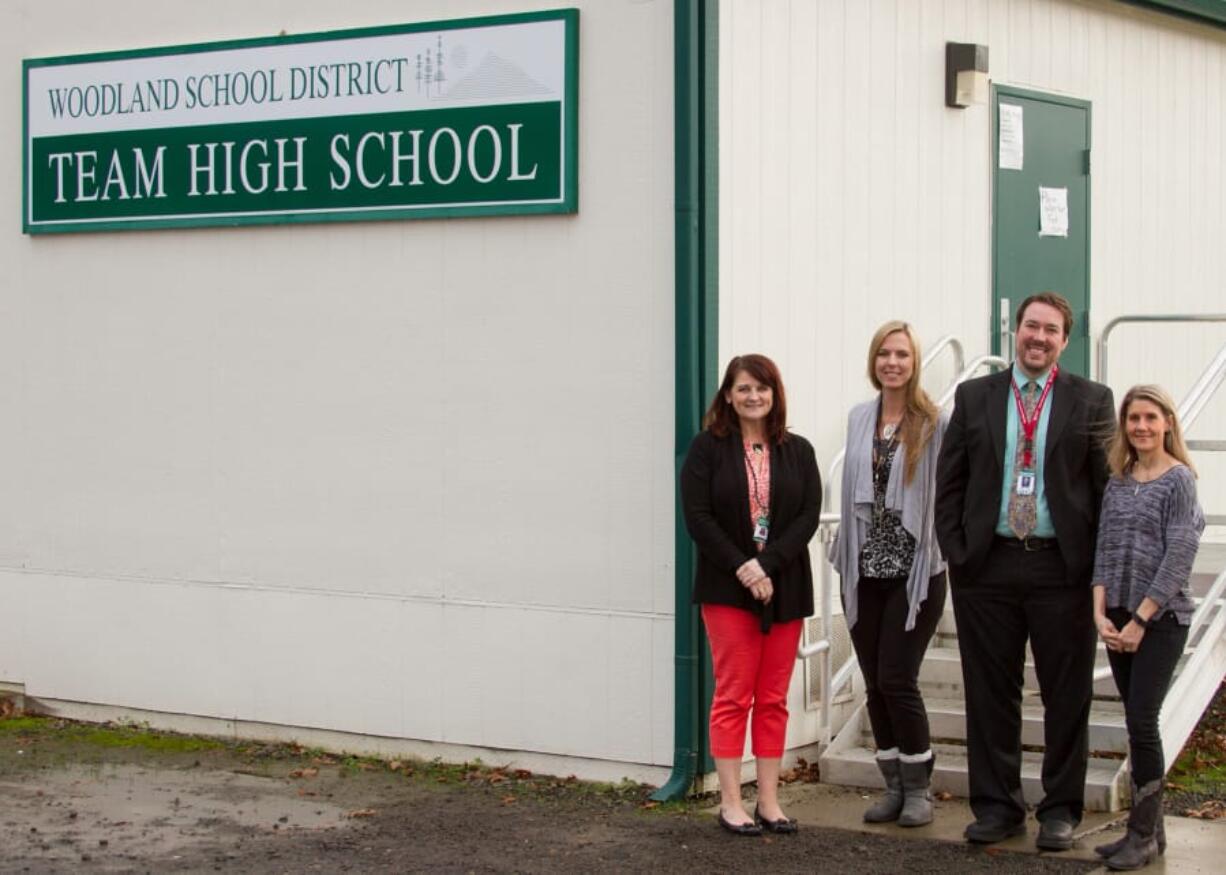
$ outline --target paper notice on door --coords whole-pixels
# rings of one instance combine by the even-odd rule
[[[1067,188],[1051,188],[1039,187],[1040,207],[1040,236],[1063,237],[1068,237],[1069,218],[1068,209]]]
[[[1024,139],[1023,106],[1000,103],[998,112],[999,122],[998,145],[1000,169],[1023,170],[1024,152]]]

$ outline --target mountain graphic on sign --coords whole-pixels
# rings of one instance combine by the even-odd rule
[[[550,89],[533,78],[517,65],[493,53],[487,53],[473,72],[457,82],[446,94],[447,99],[500,99],[524,97],[535,97],[552,93]]]

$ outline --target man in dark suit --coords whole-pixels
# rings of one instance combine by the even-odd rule
[[[1036,845],[1047,850],[1067,850],[1082,816],[1088,753],[1088,724],[1096,643],[1090,587],[1101,498],[1108,475],[1104,444],[1114,421],[1111,389],[1060,370],[1057,361],[1068,343],[1074,315],[1067,301],[1056,293],[1046,292],[1026,298],[1017,313],[1015,362],[1010,369],[961,384],[938,462],[935,517],[938,540],[949,563],[966,698],[970,802],[976,819],[964,833],[970,842],[991,843],[1025,832],[1026,811],[1021,788],[1021,699],[1025,646],[1029,638],[1044,707],[1043,799],[1035,812],[1041,826]]]

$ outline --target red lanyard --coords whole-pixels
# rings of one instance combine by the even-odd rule
[[[1033,418],[1028,419],[1020,391],[1015,381],[1011,381],[1020,424],[1022,428],[1024,437],[1023,450],[1023,467],[1030,470],[1033,466],[1033,454],[1034,438],[1037,427],[1044,405],[1058,372],[1058,365],[1054,365],[1034,409]]]

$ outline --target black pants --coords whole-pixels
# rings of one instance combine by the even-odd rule
[[[975,579],[961,579],[956,569],[950,570],[966,700],[970,803],[976,819],[993,818],[1016,824],[1024,820],[1026,811],[1021,787],[1021,706],[1026,641],[1029,637],[1045,712],[1042,775],[1044,798],[1035,813],[1040,821],[1053,816],[1079,823],[1082,815],[1088,758],[1088,729],[1096,635],[1092,619],[1091,586],[1067,583],[1064,563],[1057,548],[1031,552],[996,540],[981,571]]]
[[[921,754],[930,748],[929,723],[918,685],[920,665],[943,611],[946,597],[946,577],[943,573],[930,578],[927,597],[918,611],[914,628],[905,632],[908,606],[905,578],[861,578],[857,586],[858,618],[850,633],[867,688],[867,708],[875,741],[879,749],[898,748],[901,754]]]
[[[1177,663],[1187,642],[1189,627],[1181,625],[1173,614],[1168,614],[1148,626],[1136,653],[1107,652],[1116,685],[1124,703],[1133,781],[1139,786],[1164,776],[1166,769],[1159,727],[1159,714]],[[1107,611],[1109,619],[1121,630],[1129,621],[1130,613],[1122,608]]]

